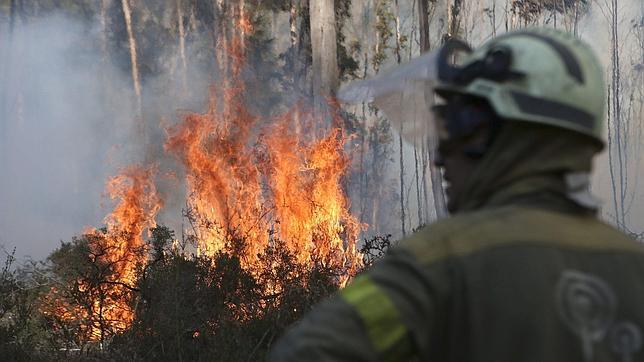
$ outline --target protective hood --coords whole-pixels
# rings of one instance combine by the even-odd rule
[[[563,209],[572,205],[589,210],[597,209],[599,202],[590,194],[589,183],[593,156],[601,149],[601,145],[591,141],[585,136],[553,127],[524,123],[506,122],[491,147],[468,179],[464,191],[453,200],[456,212],[468,211],[512,203],[529,203]]]

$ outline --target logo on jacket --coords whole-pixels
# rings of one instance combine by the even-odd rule
[[[633,360],[633,356],[642,348],[642,337],[641,328],[635,324],[627,321],[615,323],[615,317],[618,306],[618,299],[612,287],[605,281],[597,276],[573,270],[566,270],[561,275],[556,286],[556,301],[559,314],[564,323],[580,338],[585,362],[593,361],[593,348],[594,344],[602,341],[608,336],[611,348],[615,353],[620,354],[623,362],[629,362]]]

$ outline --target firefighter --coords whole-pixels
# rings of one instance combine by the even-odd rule
[[[644,361],[644,249],[639,243],[598,219],[598,203],[588,191],[592,157],[603,148],[602,133],[606,99],[601,66],[587,44],[567,33],[544,29],[531,29],[499,35],[471,53],[466,44],[453,40],[424,60],[439,59],[427,69],[437,69],[436,84],[430,89],[443,99],[442,105],[433,100],[433,120],[439,138],[437,164],[444,169],[450,216],[425,227],[390,250],[388,254],[339,293],[314,308],[276,344],[269,358],[273,361],[585,361]],[[368,96],[375,100],[396,87],[389,80],[383,89],[370,82]],[[459,51],[467,53],[459,64],[452,61]],[[431,83],[427,71],[417,78]],[[415,72],[391,72],[394,77]]]

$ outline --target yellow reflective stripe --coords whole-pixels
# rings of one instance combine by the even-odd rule
[[[369,276],[364,275],[356,278],[351,285],[341,291],[341,296],[352,306],[353,306],[363,321],[367,330],[368,335],[373,345],[379,353],[393,358],[390,353],[394,347],[401,342],[405,343],[407,329],[401,321],[399,313],[392,301],[385,293]]]

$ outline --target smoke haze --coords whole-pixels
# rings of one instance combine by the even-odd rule
[[[0,184],[0,242],[8,247],[16,246],[18,256],[29,255],[35,258],[43,258],[61,240],[67,240],[85,225],[100,224],[103,214],[100,205],[104,181],[110,170],[109,151],[111,147],[122,143],[130,131],[129,118],[125,116],[131,108],[127,91],[110,95],[119,108],[107,107],[101,76],[105,74],[122,90],[128,89],[120,75],[114,69],[102,68],[101,58],[95,49],[82,47],[81,37],[97,37],[95,33],[87,34],[84,26],[60,17],[52,17],[35,21],[27,27],[16,26],[11,44],[3,38],[0,68],[5,70],[2,85],[2,106],[0,120],[1,169]]]
[[[30,21],[27,25],[17,24],[10,38],[7,22],[2,21],[0,33],[0,197],[0,245],[9,250],[16,246],[16,257],[29,256],[35,259],[45,258],[62,240],[69,240],[88,226],[100,226],[111,206],[104,196],[105,180],[122,166],[135,162],[155,160],[161,152],[159,141],[157,148],[144,149],[134,98],[128,64],[125,71],[102,57],[100,30],[62,16],[51,16]],[[200,93],[199,100],[191,102],[172,96],[176,88],[167,74],[149,79],[144,90],[146,114],[148,140],[164,137],[159,124],[162,118],[173,121],[179,109],[187,109],[191,103],[198,110],[206,92]],[[195,74],[189,78],[196,89],[205,89],[209,78]]]

